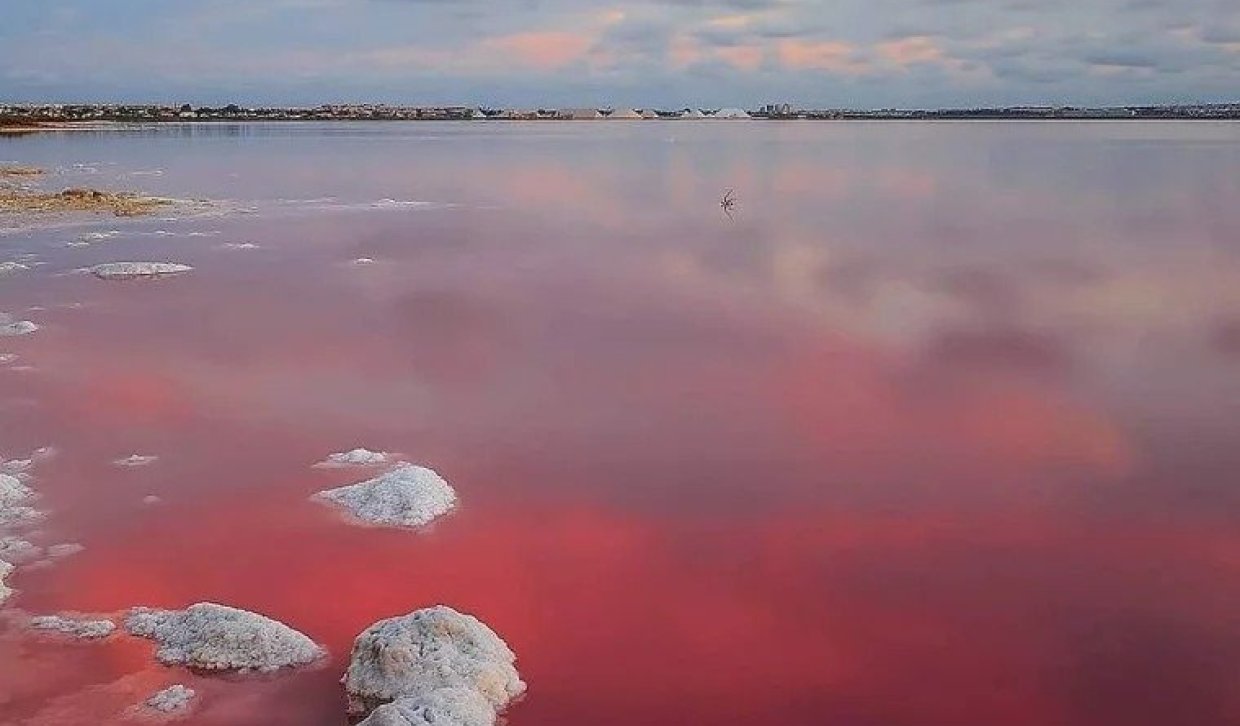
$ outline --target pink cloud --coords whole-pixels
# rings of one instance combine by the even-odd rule
[[[716,54],[729,64],[740,70],[749,71],[757,70],[762,64],[764,52],[760,46],[754,45],[741,45],[717,49]]]
[[[511,55],[507,60],[524,66],[542,70],[553,70],[563,67],[583,58],[592,46],[595,39],[589,36],[566,31],[534,31],[495,37],[483,41],[482,46],[487,50],[500,52]]]
[[[925,36],[911,36],[881,43],[875,46],[878,53],[885,60],[900,66],[906,66],[915,64],[941,62],[946,59],[945,53],[932,38]]]
[[[857,47],[849,43],[838,41],[811,41],[796,39],[787,39],[779,42],[775,48],[780,62],[784,67],[801,70],[818,70],[851,75],[858,75],[869,71],[869,64],[857,56]]]

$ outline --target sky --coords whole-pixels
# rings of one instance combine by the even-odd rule
[[[800,107],[933,107],[1024,104],[1104,104],[1226,101],[1240,99],[1240,0],[557,0],[0,0],[0,102],[169,102],[315,105],[319,103],[368,101],[427,105],[709,107],[787,102]]]

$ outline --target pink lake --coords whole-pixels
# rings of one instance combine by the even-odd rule
[[[343,726],[342,674],[354,636],[374,621],[442,602],[482,618],[513,647],[529,694],[505,713],[509,726],[764,724],[783,726],[1223,726],[1240,723],[1240,169],[1240,125],[1205,123],[490,123],[175,125],[135,132],[0,138],[0,159],[52,169],[47,186],[93,186],[214,200],[218,214],[176,219],[94,219],[80,226],[0,231],[0,262],[30,255],[31,269],[0,277],[0,310],[42,326],[35,334],[0,341],[18,360],[0,368],[0,458],[55,447],[31,479],[47,515],[32,541],[82,543],[84,551],[45,567],[18,567],[4,613],[108,612],[214,601],[277,617],[327,646],[331,656],[321,667],[263,677],[212,677],[157,665],[151,643],[119,635],[97,644],[34,637],[13,618],[0,620],[0,723],[33,726],[116,723],[125,709],[171,682],[200,691],[189,725]],[[460,493],[460,509],[421,532],[356,527],[308,496],[365,477],[365,472],[310,468],[329,453],[362,446],[396,452],[439,471]],[[158,281],[105,282],[74,270],[120,259],[185,262],[194,272]],[[134,452],[160,457],[146,468],[111,464]],[[718,206],[726,188],[739,199],[731,219]]]

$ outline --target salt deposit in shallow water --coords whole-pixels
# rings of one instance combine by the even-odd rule
[[[145,455],[133,454],[129,456],[112,461],[115,466],[124,467],[140,467],[147,466],[154,463],[158,460],[158,456],[152,455]]]
[[[17,262],[8,261],[0,263],[0,274],[4,274],[23,271],[27,271],[30,269],[27,265]]]
[[[312,498],[343,508],[359,520],[371,524],[412,528],[423,526],[453,509],[457,501],[456,493],[446,481],[430,468],[407,464],[372,479],[352,485],[319,492]]]
[[[50,631],[82,639],[100,639],[111,635],[116,629],[116,625],[112,621],[104,619],[93,620],[72,618],[59,615],[38,616],[31,619],[30,626],[37,630]]]
[[[331,468],[354,467],[377,466],[389,463],[393,456],[386,452],[372,451],[365,448],[356,448],[350,451],[330,454],[326,459],[315,464],[314,468]]]
[[[131,634],[155,640],[159,645],[156,656],[159,661],[168,665],[181,665],[204,670],[228,670],[270,672],[282,668],[309,664],[325,656],[325,651],[305,635],[279,622],[255,613],[212,603],[199,603],[179,611],[133,608],[125,621],[125,627]]]
[[[66,558],[79,553],[85,550],[84,546],[78,543],[64,543],[51,546],[47,548],[47,554],[50,559],[55,560]]]
[[[490,726],[496,722],[496,713],[489,702],[476,690],[461,688],[448,688],[438,690],[424,697],[403,698],[376,708],[359,726]]]
[[[180,684],[176,684],[154,694],[144,701],[145,707],[161,714],[169,714],[186,711],[197,694],[194,690]]]
[[[27,335],[35,332],[40,329],[38,325],[30,321],[12,321],[8,316],[0,315],[0,337],[14,337]]]
[[[73,247],[87,247],[99,242],[111,239],[121,234],[120,230],[107,230],[109,231],[86,233],[81,235],[75,240],[66,243],[66,246]]]
[[[0,473],[17,475],[25,472],[32,466],[33,462],[31,459],[16,459],[0,462]]]
[[[19,359],[16,354],[6,353],[0,353],[0,365],[7,365],[14,362]]]
[[[90,273],[102,279],[115,280],[168,276],[180,274],[192,271],[192,267],[182,264],[155,262],[116,262],[102,264],[89,268]]]
[[[496,714],[527,689],[515,667],[515,655],[498,635],[478,619],[445,606],[437,606],[375,623],[356,638],[343,682],[347,692],[350,714],[364,714],[384,704],[407,700],[403,706],[393,709],[371,724],[404,724],[396,717],[436,709],[447,710],[449,704],[456,704],[463,715],[476,710],[467,707],[472,699],[446,695],[436,698],[441,691],[458,689],[475,692],[488,707],[489,717],[485,724],[493,723]],[[476,723],[465,719],[464,724]]]
[[[146,495],[142,500],[143,504],[149,505],[153,505],[162,502],[162,500],[159,496],[153,495]]]
[[[220,249],[231,250],[250,250],[259,249],[259,245],[251,242],[230,242],[222,244]]]

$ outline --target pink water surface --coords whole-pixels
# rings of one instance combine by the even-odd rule
[[[98,644],[33,637],[15,621],[0,625],[0,722],[36,726],[106,723],[151,692],[178,681],[201,692],[190,724],[343,725],[341,677],[353,637],[373,621],[441,602],[481,617],[512,645],[530,693],[506,713],[510,726],[747,724],[874,726],[1219,726],[1240,723],[1240,193],[1240,126],[1197,124],[708,124],[654,123],[187,126],[133,134],[39,136],[0,141],[0,157],[60,170],[47,184],[88,184],[215,200],[231,213],[187,220],[115,221],[0,235],[0,261],[28,252],[45,264],[0,279],[0,309],[40,323],[36,335],[0,340],[29,370],[0,370],[0,457],[55,446],[32,482],[48,512],[40,542],[81,542],[86,550],[49,567],[17,570],[9,611],[113,613],[135,605],[181,607],[204,599],[262,612],[308,633],[332,654],[321,667],[267,677],[207,677],[156,665],[150,643],[119,636]],[[442,473],[460,492],[461,509],[421,533],[356,527],[307,497],[366,474],[310,467],[328,453],[360,446],[399,452]],[[197,268],[178,279],[110,283],[71,271],[100,261],[166,259]],[[132,453],[159,455],[156,464],[130,470],[110,463]],[[88,248],[65,246],[88,231],[120,231]],[[726,187],[740,199],[733,221],[717,205]]]

